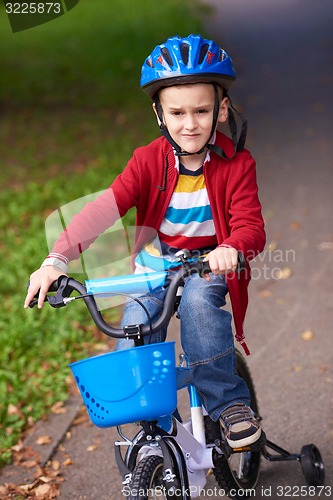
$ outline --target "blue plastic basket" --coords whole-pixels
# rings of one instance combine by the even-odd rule
[[[69,365],[72,371],[91,419],[93,423],[99,427],[109,427],[144,420],[151,420],[172,413],[177,405],[177,397],[175,367],[175,342],[172,341],[126,349],[92,357]]]

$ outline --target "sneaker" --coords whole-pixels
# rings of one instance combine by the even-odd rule
[[[222,412],[219,420],[224,430],[227,443],[232,448],[240,448],[251,445],[259,439],[261,435],[261,429],[259,423],[250,407],[241,402],[237,402]]]

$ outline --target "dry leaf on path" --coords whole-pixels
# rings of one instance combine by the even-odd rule
[[[41,445],[43,445],[50,444],[52,441],[51,437],[49,435],[45,435],[43,436],[39,436],[36,440],[36,444]]]
[[[39,463],[35,460],[26,460],[21,462],[22,467],[28,468],[32,468],[37,466],[38,464]]]
[[[311,330],[307,330],[305,331],[301,334],[301,336],[302,340],[306,341],[310,341],[314,339],[314,334]]]
[[[64,462],[63,463],[64,466],[72,465],[73,463],[71,459],[70,458],[66,458]]]
[[[296,221],[294,221],[290,224],[290,228],[293,230],[297,230],[300,229],[301,225],[300,222]]]
[[[292,275],[292,271],[290,268],[286,267],[282,269],[279,269],[275,276],[277,280],[278,279],[289,279]]]
[[[270,297],[272,296],[272,292],[269,290],[263,290],[259,292],[260,297],[265,298]]]
[[[66,408],[64,406],[64,402],[62,401],[60,401],[56,403],[51,407],[51,412],[55,414],[63,414],[67,412]]]
[[[272,240],[268,245],[267,247],[268,251],[272,252],[276,250],[278,245],[277,241],[276,240]]]
[[[90,452],[95,451],[98,447],[98,445],[94,444],[96,445],[91,445],[87,447],[86,451]]]
[[[52,468],[54,471],[58,471],[60,468],[60,462],[57,460],[52,460],[51,464]]]
[[[301,372],[304,368],[304,366],[302,365],[295,365],[291,367],[291,370],[295,372]]]
[[[333,242],[323,242],[319,244],[318,243],[318,247],[317,245],[318,250],[322,251],[323,250],[328,250],[333,249]]]
[[[40,485],[34,489],[34,493],[37,498],[41,498],[45,499],[46,498],[50,498],[51,488],[52,490],[51,485],[47,484],[44,484]]]

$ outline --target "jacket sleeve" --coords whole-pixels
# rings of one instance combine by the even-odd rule
[[[261,211],[261,205],[258,196],[258,189],[256,177],[256,165],[254,160],[248,151],[244,151],[245,158],[241,165],[239,172],[238,178],[233,186],[229,208],[229,222],[230,236],[222,242],[243,252],[246,259],[251,260],[259,253],[263,250],[266,240],[263,217]]]
[[[122,174],[119,175],[107,190],[97,197],[93,202],[87,203],[81,211],[73,217],[69,224],[57,240],[49,257],[56,257],[63,256],[67,262],[79,258],[80,254],[85,250],[102,234],[109,228],[113,226],[117,220],[127,213],[130,208],[136,206],[139,188],[137,176],[137,165],[134,156],[128,163]]]

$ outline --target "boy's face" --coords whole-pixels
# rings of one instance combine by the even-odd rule
[[[166,87],[160,91],[160,100],[163,111],[164,122],[171,136],[181,149],[190,153],[194,153],[202,148],[210,138],[213,119],[213,113],[215,101],[215,94],[213,85],[204,83],[195,83]],[[228,115],[228,99],[224,98],[221,102],[219,111],[218,122],[226,122]],[[155,104],[153,106],[156,114]]]

